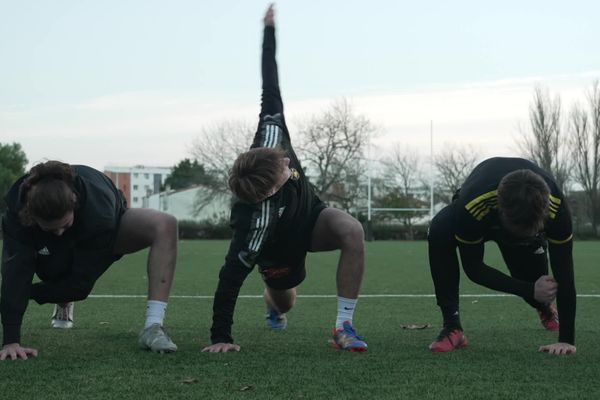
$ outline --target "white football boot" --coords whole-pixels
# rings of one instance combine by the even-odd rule
[[[51,321],[51,326],[54,328],[69,329],[73,327],[73,316],[74,302],[70,302],[62,304],[55,304],[54,310]]]
[[[139,335],[138,343],[141,349],[150,350],[157,353],[171,353],[177,351],[177,346],[172,341],[161,325],[156,323],[142,330]]]

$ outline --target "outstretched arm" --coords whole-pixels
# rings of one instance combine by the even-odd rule
[[[267,26],[274,26],[274,5],[275,4],[271,3],[265,14],[264,19],[264,25]]]
[[[286,150],[294,161],[297,161],[292,149],[289,133],[287,129],[283,112],[283,104],[280,91],[278,76],[278,69],[276,59],[276,44],[275,33],[274,12],[273,5],[270,5],[264,17],[264,32],[262,48],[261,68],[262,78],[262,88],[261,111],[260,111],[258,128],[251,147],[269,147],[273,148],[279,146]],[[299,164],[293,161],[294,168],[298,168]]]
[[[2,222],[4,238],[2,245],[2,265],[1,270],[2,280],[0,302],[0,311],[3,328],[3,345],[20,343],[20,336],[22,319],[28,304],[32,282],[35,270],[35,260],[36,252],[32,243],[28,242],[25,236],[27,232],[19,225],[17,216],[9,209]]]
[[[213,302],[213,323],[211,329],[211,340],[212,344],[204,348],[202,352],[218,352],[239,351],[239,346],[235,344],[231,332],[234,312],[240,289],[244,281],[253,268],[255,263],[245,265],[249,262],[243,257],[248,246],[247,240],[256,236],[250,233],[252,222],[247,206],[237,202],[232,209],[231,217],[234,234],[224,265],[219,274],[219,281]]]
[[[278,78],[278,72],[276,60],[276,51],[275,28],[273,3],[271,4],[266,13],[264,19],[264,32],[262,50],[261,71],[262,69],[262,89],[261,118],[266,115],[273,115],[283,112],[283,105],[280,92]]]
[[[552,269],[553,274],[558,284],[557,302],[558,312],[560,320],[559,340],[558,343],[540,347],[540,351],[544,351],[553,354],[566,354],[576,352],[575,341],[576,292],[574,279],[572,225],[571,214],[566,204],[562,204],[560,209],[551,223],[547,230],[547,236],[549,243],[550,264]]]
[[[2,283],[0,305],[0,311],[2,318],[3,332],[3,345],[0,349],[0,361],[7,359],[26,359],[30,356],[37,357],[37,349],[21,347],[20,342],[21,321],[29,299],[29,293],[34,272],[34,261],[35,249],[12,238],[4,223],[3,259],[2,264]]]

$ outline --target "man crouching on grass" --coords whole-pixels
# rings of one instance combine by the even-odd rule
[[[0,310],[3,329],[3,346],[0,352],[0,360],[34,357],[38,354],[36,349],[21,346],[21,323],[30,298],[40,304],[55,303],[55,309],[51,322],[53,328],[71,328],[73,324],[73,302],[85,299],[91,291],[97,279],[121,256],[149,247],[147,316],[144,328],[140,333],[138,343],[141,348],[159,352],[175,352],[177,347],[166,334],[162,326],[176,263],[177,243],[177,220],[170,215],[150,209],[128,209],[123,195],[104,173],[83,165],[71,165],[56,161],[49,161],[35,166],[12,186],[6,197],[7,210],[2,220],[3,244]],[[42,282],[32,283],[34,273]]]
[[[287,325],[286,313],[295,304],[296,288],[305,278],[305,258],[307,252],[341,250],[337,272],[338,314],[330,343],[334,347],[349,351],[365,351],[368,344],[353,330],[352,319],[364,272],[364,247],[362,226],[357,220],[342,211],[327,207],[315,194],[292,148],[289,134],[284,118],[275,57],[275,40],[274,13],[271,5],[265,16],[262,62],[262,106],[258,128],[250,151],[241,154],[235,162],[230,175],[229,184],[237,199],[231,211],[231,222],[234,233],[226,259],[219,276],[219,283],[214,297],[211,345],[202,350],[208,352],[240,351],[239,345],[233,343],[231,332],[235,304],[243,282],[257,263],[265,283],[264,299],[267,307],[267,323],[271,329],[284,329]]]
[[[469,279],[488,288],[520,296],[536,311],[545,330],[559,331],[559,342],[539,347],[540,351],[552,354],[576,353],[575,339],[576,292],[575,288],[572,251],[573,247],[571,215],[563,194],[550,174],[526,159],[496,157],[481,162],[471,173],[455,196],[452,203],[438,213],[431,222],[428,238],[430,267],[437,301],[443,316],[443,328],[429,349],[434,352],[444,352],[468,346],[459,315],[459,266],[456,250],[459,250],[463,269]],[[486,240],[497,243],[510,274],[509,276],[485,264],[483,259]],[[548,276],[548,253],[553,276]],[[552,303],[556,297],[558,312]]]

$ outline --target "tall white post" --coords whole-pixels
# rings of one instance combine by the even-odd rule
[[[368,180],[368,219],[366,220],[371,221],[371,192],[372,194],[371,185],[371,177],[369,173]]]
[[[430,220],[434,219],[433,218],[434,208],[434,162],[433,139],[433,122],[431,119],[430,124]]]

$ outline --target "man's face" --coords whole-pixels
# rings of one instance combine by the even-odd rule
[[[500,221],[503,229],[504,229],[512,236],[517,239],[525,240],[536,237],[537,234],[540,233],[540,229],[537,228],[537,226],[525,226],[517,224],[509,220],[500,212]]]
[[[62,218],[50,221],[48,221],[37,219],[35,220],[38,226],[44,231],[59,236],[63,235],[63,233],[73,225],[74,219],[74,212],[69,210]]]

